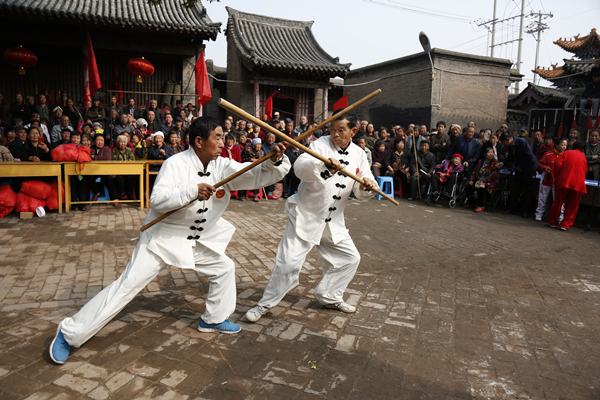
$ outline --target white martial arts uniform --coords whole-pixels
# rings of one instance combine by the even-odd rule
[[[270,185],[282,179],[290,169],[290,162],[285,156],[278,162],[267,161],[221,187],[207,200],[198,200],[198,184],[205,183],[213,185],[245,167],[249,163],[241,164],[227,158],[219,157],[208,164],[206,171],[195,151],[191,148],[167,159],[162,166],[155,182],[150,202],[150,210],[144,223],[150,222],[163,214],[192,202],[190,206],[184,208],[142,233],[130,261],[121,276],[92,299],[73,317],[64,319],[60,324],[64,337],[71,346],[79,347],[93,336],[104,326],[167,265],[194,270],[209,277],[210,284],[206,302],[206,311],[201,318],[208,324],[222,323],[235,310],[236,294],[234,262],[225,255],[225,250],[236,228],[221,217],[229,202],[231,190],[250,190]]]
[[[343,301],[343,295],[347,286],[352,279],[360,262],[360,256],[346,228],[343,211],[352,190],[358,199],[369,199],[376,193],[359,189],[361,185],[339,172],[331,176],[323,162],[305,153],[300,156],[294,164],[294,172],[301,181],[297,193],[287,200],[285,211],[289,213],[288,223],[278,248],[274,267],[262,298],[257,304],[270,309],[279,303],[286,293],[298,285],[300,270],[308,253],[316,244],[323,267],[323,277],[314,292],[316,299],[323,304],[333,304]],[[364,150],[352,143],[344,151],[336,146],[329,136],[324,136],[309,145],[311,149],[327,158],[339,159],[345,169],[359,177],[374,179]]]

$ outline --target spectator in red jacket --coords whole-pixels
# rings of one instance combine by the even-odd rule
[[[228,158],[236,161],[241,163],[242,161],[240,147],[235,146],[235,137],[231,134],[227,134],[225,137],[225,145],[222,150],[221,157]]]
[[[578,140],[573,143],[573,150],[564,152],[555,162],[554,169],[556,198],[551,208],[548,218],[548,222],[551,227],[559,227],[561,231],[565,231],[573,225],[577,212],[580,200],[583,194],[587,193],[585,182],[585,178],[587,171],[587,161],[582,152],[584,144]],[[560,227],[558,220],[561,208],[564,202],[564,218],[560,223]]]
[[[535,221],[541,221],[546,209],[546,203],[551,191],[553,199],[556,199],[555,186],[555,177],[553,169],[556,159],[567,149],[567,138],[560,137],[555,139],[553,149],[554,150],[545,152],[538,165],[538,169],[542,172],[542,180],[539,189],[538,198],[538,202],[535,214]],[[547,134],[546,139],[547,140],[549,136]],[[562,214],[560,220],[562,220]]]

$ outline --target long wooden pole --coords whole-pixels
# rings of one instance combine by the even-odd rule
[[[348,112],[381,93],[381,89],[377,89],[377,90],[364,97],[336,114],[320,123],[315,127],[308,130],[294,139],[296,141],[300,141],[313,133],[317,130]],[[251,164],[214,185],[215,189],[222,186],[253,168],[269,159],[276,154],[276,150],[255,161]],[[141,228],[140,231],[144,231],[178,211],[193,203],[193,201],[187,205],[181,207],[175,210],[169,211]],[[289,145],[287,141],[285,145]]]
[[[420,176],[418,161],[416,146],[416,140],[413,132],[413,145],[415,156],[415,160],[417,177],[418,187],[418,191],[419,199],[421,199],[421,191],[419,175]]]
[[[279,137],[282,140],[318,159],[324,162],[328,166],[333,166],[329,159],[315,152],[309,148],[297,142],[283,133],[277,130],[238,107],[221,98],[218,103],[221,107],[225,108],[251,121],[255,124],[260,126]],[[364,185],[364,181],[355,175],[343,169],[338,172],[340,172],[361,184]],[[400,204],[379,189],[372,188],[372,190],[396,205]]]

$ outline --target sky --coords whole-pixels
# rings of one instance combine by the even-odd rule
[[[216,41],[209,41],[206,46],[206,58],[214,61],[215,65],[225,67],[227,62],[227,50],[225,32],[228,16],[225,6],[246,12],[291,20],[314,21],[312,32],[324,50],[334,57],[339,57],[341,63],[352,63],[351,70],[423,51],[417,36],[422,31],[428,35],[432,47],[478,55],[489,55],[490,36],[486,28],[477,24],[493,19],[494,0],[422,0],[418,2],[406,0],[238,0],[224,0],[212,3],[202,0],[209,16],[215,22],[222,22],[221,31]],[[594,28],[600,29],[600,2],[596,0],[525,0],[525,14],[541,12],[547,14],[552,13],[554,17],[543,19],[549,28],[542,33],[541,37],[538,66],[548,67],[556,63],[561,66],[564,58],[570,59],[572,55],[551,42],[561,38],[571,38],[577,34],[586,35]],[[525,75],[520,85],[521,90],[532,80],[535,61],[536,41],[533,35],[524,33],[521,73]],[[519,18],[515,18],[496,25],[496,43],[519,39]],[[497,0],[497,20],[520,15],[521,0]],[[509,59],[516,64],[518,51],[518,41],[496,47],[494,56]],[[533,18],[527,17],[524,24],[526,31]],[[541,79],[540,85],[550,86],[549,82]]]

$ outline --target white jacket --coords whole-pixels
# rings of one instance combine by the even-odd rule
[[[374,196],[374,192],[361,190],[359,183],[339,172],[332,176],[328,177],[329,173],[324,163],[308,154],[300,155],[294,164],[294,172],[301,181],[297,193],[289,198],[286,204],[286,212],[290,212],[290,218],[295,218],[295,227],[299,237],[304,240],[319,245],[325,226],[329,223],[334,243],[337,243],[348,236],[343,212],[349,196],[353,191],[357,199],[366,200]],[[364,150],[351,142],[345,151],[337,147],[332,141],[330,136],[324,136],[311,143],[310,149],[327,158],[334,158],[344,162],[344,169],[362,179],[367,178],[374,179]]]
[[[230,190],[251,190],[267,186],[279,181],[286,175],[290,168],[290,163],[286,155],[277,163],[268,160],[219,188],[208,200],[193,201],[198,198],[198,184],[205,183],[213,185],[245,167],[250,163],[242,164],[227,158],[219,157],[209,163],[206,169],[192,148],[165,159],[155,182],[150,200],[150,210],[144,223],[149,223],[163,214],[192,202],[192,204],[168,217],[143,233],[149,235],[148,249],[162,259],[165,263],[182,268],[194,268],[194,246],[198,242],[219,254],[223,254],[235,230],[233,226],[221,217],[230,201]],[[210,176],[200,176],[199,173],[210,173]]]

